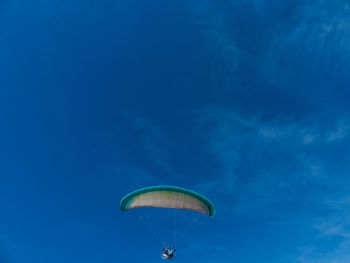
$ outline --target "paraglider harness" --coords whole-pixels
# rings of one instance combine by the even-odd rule
[[[172,248],[171,249],[169,245],[168,247],[162,249],[162,251],[161,255],[162,259],[170,259],[174,257],[176,250],[175,246]]]

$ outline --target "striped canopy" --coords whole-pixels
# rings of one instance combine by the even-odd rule
[[[173,186],[159,185],[161,186],[152,186],[140,189],[137,190],[128,194],[121,200],[120,207],[122,211],[124,211],[135,208],[140,207],[157,207],[166,208],[183,209],[196,211],[209,216],[212,217],[215,215],[215,207],[213,203],[203,196],[197,193],[187,189]]]

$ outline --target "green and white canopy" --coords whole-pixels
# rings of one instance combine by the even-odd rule
[[[183,188],[173,186],[162,185],[158,186],[152,186],[140,189],[137,190],[128,194],[121,200],[120,207],[122,211],[124,211],[135,208],[140,207],[155,207],[166,208],[183,209],[196,211],[203,214],[213,217],[215,214],[215,207],[213,203],[203,196],[193,191]]]

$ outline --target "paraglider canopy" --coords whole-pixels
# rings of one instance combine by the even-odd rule
[[[184,188],[164,185],[158,186],[152,186],[140,189],[135,191],[128,194],[121,200],[120,207],[122,211],[124,211],[135,208],[140,207],[153,207],[170,208],[191,210],[213,217],[215,214],[215,207],[213,203],[203,196],[193,191]]]

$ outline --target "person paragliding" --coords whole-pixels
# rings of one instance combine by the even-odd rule
[[[214,217],[216,210],[214,204],[205,197],[193,191],[183,188],[174,186],[162,185],[157,186],[152,186],[139,189],[124,196],[120,203],[120,207],[123,212],[134,208],[151,207],[181,209],[190,210],[201,213],[210,217]],[[162,259],[172,259],[175,255],[176,250],[175,246],[172,247],[168,246],[163,248],[161,254]]]
[[[175,247],[171,248],[170,246],[165,247],[167,248],[163,248],[161,255],[161,258],[164,259],[170,259],[174,257],[175,255],[176,249]]]

